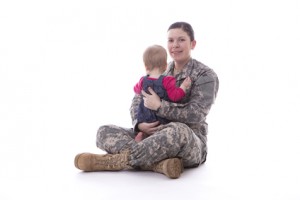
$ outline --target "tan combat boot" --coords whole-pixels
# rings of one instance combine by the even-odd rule
[[[174,179],[179,178],[181,174],[183,171],[183,164],[181,159],[177,158],[172,158],[168,159],[165,159],[154,165],[152,167],[147,169],[143,168],[141,169],[147,170],[151,170],[155,172],[161,173],[165,175],[170,178]]]
[[[104,154],[104,155],[88,153],[83,153],[76,155],[74,162],[75,166],[79,169],[87,172],[98,171],[117,171],[131,168],[128,164],[128,159],[129,153],[127,152],[122,152],[124,153],[116,154]]]

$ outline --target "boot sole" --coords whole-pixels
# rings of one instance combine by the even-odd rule
[[[79,158],[82,154],[83,153],[76,155],[75,159],[74,160],[74,164],[76,168],[80,169],[78,165],[78,162]]]
[[[172,158],[174,159],[169,159],[165,165],[164,164],[164,169],[165,175],[169,177],[170,178],[174,179],[179,178],[181,174],[183,171],[183,166],[182,161],[178,158]]]
[[[88,171],[85,169],[80,168],[78,163],[80,162],[78,162],[81,156],[87,154],[85,153],[79,153],[81,154],[77,154],[74,160],[74,164],[76,168],[81,169],[79,170]]]

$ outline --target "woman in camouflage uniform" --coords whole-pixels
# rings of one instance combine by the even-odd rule
[[[78,154],[75,158],[75,166],[79,169],[85,171],[96,171],[134,169],[150,170],[164,174],[170,178],[178,178],[183,171],[184,168],[195,167],[205,162],[207,153],[207,128],[206,117],[217,95],[219,83],[217,75],[213,70],[191,57],[191,50],[195,49],[196,43],[193,30],[190,24],[183,22],[176,22],[169,27],[168,32],[168,51],[173,60],[169,65],[165,75],[174,76],[177,82],[178,87],[186,77],[190,77],[192,81],[191,87],[187,90],[186,95],[180,102],[174,103],[162,100],[158,96],[150,87],[150,95],[142,91],[142,95],[135,95],[132,102],[131,109],[131,115],[133,123],[133,128],[129,129],[112,125],[101,126],[98,131],[97,136],[97,147],[109,153],[104,155],[85,153]],[[157,115],[173,122],[168,123],[160,126],[159,122],[147,123],[136,123],[137,108],[142,98],[146,107],[155,111]],[[150,136],[138,143],[134,140],[135,134],[140,131]]]

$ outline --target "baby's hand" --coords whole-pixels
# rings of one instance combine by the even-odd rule
[[[187,77],[183,82],[180,87],[181,88],[185,91],[189,88],[190,88],[191,84],[191,78],[189,77]]]

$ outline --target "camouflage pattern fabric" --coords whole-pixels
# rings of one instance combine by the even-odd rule
[[[138,131],[136,121],[137,109],[142,97],[141,95],[135,95],[133,99],[130,111],[133,123],[133,129],[122,128],[115,125],[106,125],[99,128],[97,135],[97,147],[110,153],[118,153],[127,150],[131,151],[129,164],[133,167],[146,166],[150,166],[164,159],[176,157],[182,158],[184,167],[194,167],[205,162],[207,153],[207,138],[208,126],[206,122],[206,117],[209,112],[211,107],[215,100],[218,91],[219,83],[218,77],[214,71],[195,59],[190,59],[183,71],[175,76],[177,87],[181,84],[186,77],[190,76],[192,80],[192,84],[191,88],[187,90],[186,95],[180,102],[175,103],[162,100],[162,104],[160,108],[157,112],[158,116],[168,119],[173,122],[164,125],[160,125],[156,133],[138,143],[133,140]],[[174,76],[174,64],[172,61],[169,65],[165,75],[169,75]]]

